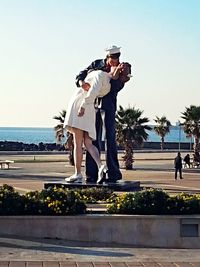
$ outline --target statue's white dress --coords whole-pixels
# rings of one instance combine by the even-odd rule
[[[94,105],[95,99],[98,97],[102,97],[107,94],[110,90],[110,80],[111,78],[110,74],[100,70],[95,70],[90,72],[85,79],[85,82],[89,83],[91,87],[90,87],[89,91],[85,91],[81,88],[78,88],[74,95],[69,102],[65,119],[64,126],[68,131],[72,127],[80,129],[86,131],[92,139],[96,140],[96,128],[95,130],[96,111]],[[78,117],[78,112],[80,107],[85,107],[85,112],[82,117]]]

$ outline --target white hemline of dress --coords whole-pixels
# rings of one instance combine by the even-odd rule
[[[84,131],[88,132],[89,136],[94,140],[96,140],[96,129],[95,125],[96,121],[96,110],[94,106],[95,99],[100,96],[101,97],[107,94],[110,90],[110,77],[108,73],[98,70],[97,70],[88,74],[85,80],[86,83],[88,81],[91,86],[88,92],[83,90],[82,88],[78,88],[73,96],[69,102],[65,119],[64,125],[70,132],[70,127],[78,128]],[[79,107],[83,106],[84,102],[85,114],[81,117],[78,116]]]

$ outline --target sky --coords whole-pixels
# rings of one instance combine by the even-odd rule
[[[156,116],[160,117],[164,115],[173,124],[179,120],[186,107],[193,105],[199,105],[200,87],[200,0],[103,0],[99,1],[87,0],[0,0],[0,127],[53,127],[56,123],[52,116],[58,115],[61,110],[66,109],[71,96],[76,89],[75,82],[75,76],[93,61],[105,57],[105,48],[111,45],[121,46],[121,61],[128,61],[132,66],[132,78],[118,94],[118,105],[125,107],[134,107],[144,111],[142,116],[148,117],[152,124]]]

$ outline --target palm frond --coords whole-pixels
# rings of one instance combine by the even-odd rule
[[[200,106],[198,106],[190,105],[190,106],[185,108],[185,111],[180,114],[182,114],[181,118],[185,121],[181,124],[183,124],[183,129],[186,134],[186,136],[194,136],[194,149],[195,151],[199,151],[199,147],[200,131]]]

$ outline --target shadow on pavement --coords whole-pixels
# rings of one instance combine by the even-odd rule
[[[22,249],[45,252],[62,253],[81,255],[87,256],[91,256],[114,257],[131,257],[135,255],[129,253],[116,251],[112,251],[112,248],[109,248],[104,245],[98,245],[94,247],[94,244],[90,244],[83,242],[84,243],[76,242],[69,242],[61,240],[30,239],[30,240],[26,238],[6,237],[1,237],[0,240],[0,248],[8,248],[10,252],[12,248],[13,249]],[[105,250],[106,247],[106,252]]]

